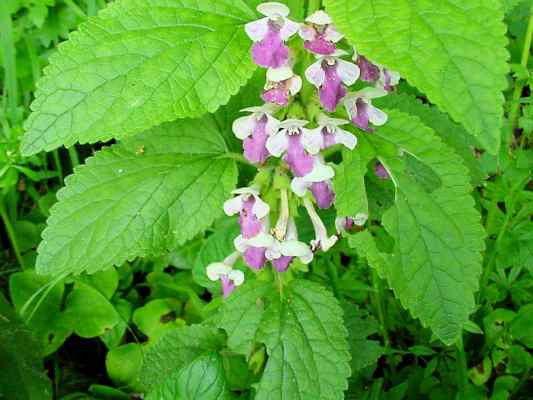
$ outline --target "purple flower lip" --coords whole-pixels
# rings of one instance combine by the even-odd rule
[[[337,50],[333,55],[329,56],[321,57],[305,71],[305,75],[308,81],[318,88],[321,103],[325,110],[333,113],[336,109],[338,104],[346,94],[346,86],[351,86],[356,82],[360,75],[359,66],[339,58],[347,53],[341,50]]]
[[[232,268],[233,266],[240,256],[240,255],[237,251],[229,256],[222,262],[211,263],[206,269],[206,276],[212,281],[221,280],[223,295],[226,299],[231,294],[236,287],[241,285],[244,281],[244,275],[242,271]]]
[[[304,40],[304,48],[313,53],[324,56],[334,54],[337,49],[335,44],[343,38],[343,35],[338,32],[332,24],[332,21],[328,14],[321,10],[319,10],[306,18],[306,24],[301,25],[299,32],[300,37]]]
[[[378,88],[367,87],[346,97],[344,104],[347,112],[353,124],[361,129],[369,132],[373,131],[369,124],[371,123],[376,126],[381,126],[385,124],[387,120],[387,114],[372,105],[372,98],[382,97],[388,93],[385,90]]]
[[[252,58],[257,65],[268,68],[278,68],[285,64],[289,58],[289,49],[284,43],[299,30],[299,25],[287,18],[290,11],[286,5],[279,3],[269,2],[258,5],[257,10],[266,17],[249,23],[245,24],[245,30],[248,35],[254,42],[252,49]]]
[[[293,73],[292,68],[286,66],[278,68],[270,68],[267,72],[267,80],[264,91],[261,96],[261,97],[265,102],[275,104],[284,107],[288,105],[290,96],[294,96],[301,90],[302,84],[301,78]]]
[[[321,182],[315,182],[311,184],[310,189],[317,203],[318,207],[322,209],[326,209],[330,208],[333,204],[335,199],[335,195],[330,181],[323,181]]]
[[[287,220],[287,229],[284,237],[276,238],[271,245],[267,249],[265,254],[267,259],[271,260],[273,267],[279,272],[285,272],[288,268],[290,264],[295,257],[299,258],[302,263],[307,264],[313,260],[313,254],[308,245],[302,242],[298,241],[298,237],[296,225],[293,218]]]

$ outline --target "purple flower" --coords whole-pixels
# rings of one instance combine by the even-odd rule
[[[356,49],[354,46],[354,51],[353,58],[354,62],[359,66],[361,72],[360,79],[366,82],[375,82],[379,80],[380,74],[380,70],[379,66],[373,63],[366,58],[362,55],[358,54]]]
[[[257,5],[257,10],[266,17],[256,21],[251,22],[245,25],[245,30],[248,35],[254,42],[252,49],[252,57],[255,63],[260,66],[269,68],[278,68],[285,64],[289,58],[289,50],[285,43],[288,39],[298,31],[300,25],[286,18],[290,12],[289,8],[286,5],[274,2],[268,2]]]
[[[240,256],[239,252],[236,252],[229,256],[222,262],[213,263],[207,266],[206,271],[208,278],[212,281],[221,280],[223,295],[225,299],[232,293],[236,286],[240,286],[244,281],[244,275],[242,271],[231,268]]]
[[[340,128],[343,125],[349,124],[349,121],[342,119],[331,118],[322,113],[318,118],[318,128],[314,129],[313,133],[319,136],[320,149],[324,150],[336,144],[341,144],[351,150],[353,150],[357,144],[357,140],[356,136],[347,131]]]
[[[279,272],[285,272],[294,257],[298,257],[305,265],[313,260],[313,254],[308,245],[302,242],[298,241],[297,229],[294,220],[291,218],[287,223],[287,230],[282,237],[275,238],[273,243],[265,252],[267,259],[271,260],[273,267]]]
[[[243,254],[245,262],[252,268],[257,270],[263,268],[266,262],[266,249],[273,245],[274,239],[270,234],[266,233],[267,229],[252,238],[244,238],[243,235],[239,235],[234,241],[235,248]]]
[[[241,233],[244,238],[250,238],[256,236],[262,232],[268,224],[268,215],[270,211],[270,207],[259,198],[259,192],[252,188],[241,188],[233,191],[232,193],[238,195],[224,203],[224,210],[226,214],[230,216],[239,213],[239,221],[241,228]]]
[[[329,166],[325,165],[321,156],[319,155],[314,156],[314,163],[312,171],[303,177],[294,177],[291,183],[291,189],[297,196],[304,197],[308,190],[310,190],[320,208],[325,209],[330,208],[336,198],[331,185],[331,180],[334,176],[334,170]]]
[[[401,78],[399,73],[390,70],[385,67],[381,67],[380,72],[379,80],[378,81],[377,86],[383,87],[384,90],[390,93],[399,82]]]
[[[287,163],[295,176],[303,176],[311,172],[314,164],[313,154],[319,153],[320,147],[316,140],[313,141],[311,131],[303,127],[309,122],[302,120],[289,119],[280,124],[280,131],[274,135],[270,136],[267,141],[266,146],[271,155],[276,157],[280,157],[284,154],[283,158]]]
[[[338,57],[347,53],[338,49],[332,56],[321,57],[305,71],[306,79],[319,89],[320,101],[325,110],[329,112],[334,112],[338,104],[346,94],[346,86],[351,86],[356,82],[360,74],[359,67],[352,63],[342,60]]]
[[[271,104],[266,104],[261,107],[252,107],[243,109],[242,111],[252,112],[251,115],[239,118],[233,122],[233,131],[237,137],[243,141],[244,154],[246,159],[252,163],[263,164],[269,156],[266,146],[267,137],[277,132],[280,122],[271,115],[277,109]]]
[[[340,41],[344,36],[338,32],[332,24],[332,21],[328,14],[321,10],[320,9],[305,19],[308,24],[301,25],[299,32],[300,37],[304,40],[304,47],[311,52],[321,55],[332,55],[336,50],[336,43]]]
[[[279,105],[284,107],[288,105],[290,96],[294,96],[301,90],[302,84],[301,78],[293,73],[292,68],[286,66],[274,69],[269,69],[267,72],[267,80],[264,91],[261,96],[261,97],[265,102]]]
[[[382,89],[368,87],[347,96],[344,103],[347,112],[353,124],[359,127],[361,129],[370,132],[374,130],[368,125],[371,123],[376,126],[381,126],[385,124],[387,120],[387,114],[373,106],[371,100],[376,98],[384,96],[388,93]]]
[[[357,226],[363,226],[366,222],[368,218],[368,214],[364,213],[359,213],[352,217],[337,217],[335,220],[335,224],[338,234],[353,230]]]
[[[375,172],[378,177],[384,180],[389,179],[390,177],[390,175],[384,166],[381,162],[377,162],[375,165]]]

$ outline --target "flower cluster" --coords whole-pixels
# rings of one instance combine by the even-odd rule
[[[372,105],[372,99],[386,95],[399,81],[399,75],[383,66],[373,63],[353,49],[353,58],[347,61],[348,51],[339,47],[342,43],[343,35],[337,31],[329,15],[320,10],[307,17],[302,25],[289,19],[290,10],[286,5],[267,1],[256,8],[265,17],[245,25],[245,31],[253,42],[251,53],[254,63],[266,69],[266,85],[261,95],[264,105],[242,109],[248,114],[233,121],[233,132],[243,143],[244,157],[261,170],[274,170],[284,176],[291,174],[290,184],[272,189],[256,182],[253,186],[234,190],[234,197],[225,203],[224,210],[227,215],[239,215],[240,234],[234,241],[236,252],[220,263],[213,263],[207,267],[207,275],[212,280],[221,280],[224,297],[244,281],[244,274],[233,267],[240,256],[252,270],[261,270],[269,261],[278,272],[285,272],[296,257],[304,264],[310,263],[316,250],[327,251],[337,242],[337,235],[330,235],[315,208],[328,209],[335,203],[335,194],[332,183],[335,171],[325,160],[323,151],[337,144],[353,151],[357,144],[356,136],[344,128],[350,124],[368,133],[387,121],[387,114]],[[324,112],[310,115],[307,104],[299,104],[303,115],[313,120],[315,127],[311,129],[309,120],[290,117],[282,120],[275,117],[280,114],[288,115],[280,110],[298,103],[297,96],[305,84],[312,84],[317,92],[317,101]],[[303,48],[317,60],[305,69],[306,83],[294,72],[293,67],[297,61],[287,43],[296,33],[303,41]],[[315,238],[309,245],[298,240],[298,233],[291,205],[295,203],[304,207],[315,230]],[[338,234],[350,229],[355,225],[363,225],[368,217],[365,213],[354,216],[338,217],[336,223]],[[350,93],[348,89],[360,80],[374,85]],[[340,104],[344,105],[348,119],[341,119],[324,113],[337,113]],[[266,202],[261,198],[261,194],[273,191],[275,201]],[[269,220],[273,214],[277,216],[276,224],[272,229]],[[269,162],[279,158],[282,162]]]

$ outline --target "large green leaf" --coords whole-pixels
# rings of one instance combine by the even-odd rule
[[[38,250],[37,271],[44,274],[80,273],[85,270],[92,272],[122,263],[137,256],[160,253],[168,249],[174,249],[208,226],[221,214],[222,204],[236,184],[237,171],[234,162],[227,159],[219,158],[224,149],[224,143],[212,119],[208,117],[201,120],[183,120],[166,124],[122,143],[100,151],[66,180],[66,187],[57,193],[59,201],[52,209],[47,228],[43,234],[43,240]]]
[[[11,400],[47,400],[52,399],[52,392],[51,383],[44,371],[40,347],[32,336],[32,332],[20,321],[3,296],[0,293],[0,398],[5,398]]]
[[[249,353],[255,342],[262,343],[267,347],[268,359],[262,377],[257,387],[256,400],[293,399],[342,399],[344,391],[347,387],[347,379],[350,374],[348,345],[346,339],[347,333],[343,323],[342,310],[333,296],[318,284],[303,280],[296,280],[291,282],[281,291],[270,282],[253,282],[241,287],[226,300],[221,310],[219,325],[228,333],[228,344],[231,349],[245,355]]]
[[[22,141],[22,153],[30,154],[53,149],[63,144],[69,146],[76,142],[87,143],[135,134],[164,122],[184,117],[195,117],[215,110],[230,99],[248,79],[255,69],[249,54],[251,43],[244,32],[244,23],[255,19],[255,14],[246,3],[240,0],[119,0],[81,26],[50,60],[51,64],[40,82],[32,108],[33,112],[26,124],[27,132]]]
[[[197,358],[180,370],[168,376],[165,382],[147,396],[147,400],[195,400],[199,399],[206,400],[227,400],[232,398],[228,389],[226,379],[222,357],[217,353],[208,353]]]
[[[489,151],[496,153],[499,146],[500,130],[502,122],[504,97],[501,92],[506,88],[507,58],[505,32],[501,0],[439,0],[325,0],[326,9],[332,16],[338,27],[358,49],[364,55],[397,71],[412,84],[426,93],[430,100],[449,113],[457,121],[462,123]]]
[[[474,307],[474,293],[477,289],[481,268],[481,251],[484,247],[484,234],[480,222],[480,217],[474,206],[467,171],[460,158],[437,137],[431,129],[423,125],[419,119],[397,111],[389,111],[389,122],[368,138],[373,144],[379,157],[390,173],[396,188],[395,205],[383,215],[383,225],[395,241],[393,254],[380,253],[368,233],[352,237],[351,242],[369,261],[388,282],[404,306],[425,325],[430,327],[444,343],[452,343],[461,335],[462,329]],[[424,180],[409,169],[408,154],[429,169],[439,179],[440,185],[428,186]]]

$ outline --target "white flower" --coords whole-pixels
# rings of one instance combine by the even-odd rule
[[[243,203],[251,196],[253,196],[255,200],[252,210],[253,214],[259,219],[266,217],[270,213],[270,208],[267,203],[266,203],[260,199],[258,190],[248,187],[244,187],[232,191],[232,194],[237,194],[234,198],[227,200],[224,204],[224,210],[227,215],[230,216],[234,215],[240,212],[243,208]]]
[[[313,130],[313,138],[312,140],[315,144],[318,140],[321,149],[325,149],[335,144],[341,144],[351,150],[353,150],[357,144],[357,137],[344,129],[339,127],[351,123],[348,121],[343,119],[331,118],[321,113],[318,118],[318,128]]]
[[[310,188],[313,183],[323,182],[331,179],[335,176],[335,172],[333,168],[325,164],[321,156],[314,156],[314,165],[312,171],[308,174],[302,177],[294,177],[291,182],[291,189],[297,196],[302,197],[306,194],[308,189]]]
[[[336,50],[333,54],[324,56],[316,56],[317,61],[305,70],[305,75],[308,81],[318,88],[322,87],[326,81],[326,74],[325,65],[332,66],[336,64],[337,65],[336,74],[341,81],[347,86],[353,85],[359,77],[360,71],[358,66],[350,62],[341,59],[340,57],[349,54],[345,51],[341,50]]]
[[[277,22],[281,25],[280,34],[281,39],[285,41],[299,31],[299,24],[288,19],[290,13],[290,9],[286,5],[275,2],[265,2],[257,6],[258,11],[266,17],[249,23],[245,24],[245,30],[247,34],[254,42],[258,42],[264,39],[269,29],[269,21],[273,21]]]
[[[298,257],[305,265],[312,261],[313,257],[313,253],[307,244],[298,241],[297,229],[294,220],[291,218],[288,222],[286,237],[280,240],[274,239],[273,243],[266,249],[266,257],[270,260],[275,260],[284,256],[287,257]]]
[[[315,239],[311,241],[311,248],[315,250],[319,248],[325,252],[327,251],[337,242],[338,238],[336,235],[328,236],[326,227],[315,210],[313,205],[308,197],[304,197],[304,205],[307,211],[313,225],[315,232]]]
[[[256,124],[256,121],[260,120],[265,115],[267,119],[266,130],[268,135],[272,135],[277,132],[280,122],[271,115],[277,111],[278,107],[269,103],[259,107],[250,107],[242,109],[241,112],[250,112],[250,115],[241,117],[235,120],[233,123],[232,129],[236,137],[243,140],[251,135]]]
[[[363,130],[369,130],[369,122],[377,126],[381,126],[385,124],[388,118],[387,114],[372,105],[372,99],[385,96],[387,93],[384,89],[368,87],[351,94],[345,97],[344,104],[347,112],[352,122]]]

